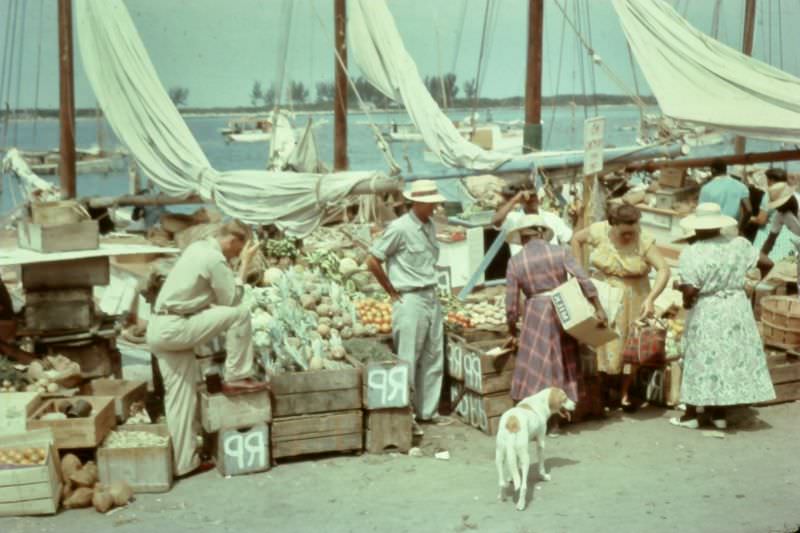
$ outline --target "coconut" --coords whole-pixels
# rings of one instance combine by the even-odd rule
[[[278,282],[284,275],[283,271],[278,268],[272,267],[267,269],[264,273],[262,281],[265,285],[271,285]]]

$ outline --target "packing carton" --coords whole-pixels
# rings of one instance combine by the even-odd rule
[[[593,305],[587,300],[577,280],[573,278],[553,290],[551,297],[556,312],[565,331],[580,342],[592,346],[600,346],[617,338],[617,334],[607,327],[599,327],[595,317],[595,310]],[[609,300],[615,300],[606,296],[611,289],[609,285],[597,281],[596,285],[603,284],[597,289],[604,297],[600,299],[610,320],[615,316],[617,305],[613,305]],[[614,308],[613,314],[608,312]]]

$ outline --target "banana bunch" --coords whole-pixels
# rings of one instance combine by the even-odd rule
[[[268,239],[263,241],[262,250],[263,254],[267,257],[283,258],[284,257],[295,259],[299,253],[296,240],[289,238],[282,239]]]
[[[325,278],[338,282],[342,280],[342,275],[340,271],[340,260],[336,252],[329,250],[316,250],[306,255],[305,259],[309,267],[313,269],[316,268],[321,271]]]

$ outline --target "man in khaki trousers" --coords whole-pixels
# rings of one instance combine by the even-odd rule
[[[183,476],[197,469],[201,465],[197,448],[197,390],[198,371],[194,348],[226,332],[226,357],[223,393],[232,394],[263,389],[266,385],[253,379],[254,361],[249,308],[241,304],[241,287],[229,264],[230,260],[241,255],[240,276],[248,270],[257,249],[257,244],[250,241],[251,231],[248,226],[234,220],[223,225],[216,236],[192,244],[186,248],[167,277],[158,295],[147,330],[147,341],[158,362],[165,389],[165,408],[168,427],[172,440],[176,475]]]

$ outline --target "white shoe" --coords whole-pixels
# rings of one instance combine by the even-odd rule
[[[679,417],[673,417],[669,419],[670,424],[680,427],[683,427],[689,429],[698,429],[699,425],[697,418],[690,419],[685,421],[681,421]]]
[[[718,429],[722,430],[727,429],[727,423],[726,419],[722,418],[723,419],[714,419],[713,418],[712,423],[716,429]]]

